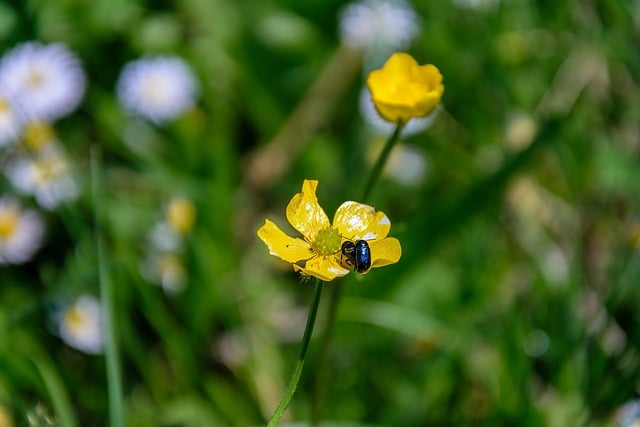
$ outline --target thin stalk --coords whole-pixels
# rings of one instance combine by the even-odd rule
[[[101,231],[102,227],[100,187],[101,171],[101,156],[99,148],[94,147],[91,151],[91,184],[93,200],[93,209],[95,228],[98,276],[100,291],[100,296],[104,320],[105,344],[105,357],[108,393],[109,423],[111,427],[124,427],[122,381],[118,348],[117,333],[115,322],[114,297],[114,290],[105,261],[105,253],[103,237]]]
[[[333,333],[338,304],[341,296],[341,286],[333,286],[330,290],[330,294],[327,318],[327,322],[320,347],[317,369],[316,381],[311,406],[311,426],[317,426],[320,420],[321,415],[324,402],[328,373],[327,359],[329,346],[333,338]],[[398,140],[401,132],[406,122],[399,121],[396,126],[395,130],[386,142],[371,171],[360,201],[365,203],[370,195],[373,188],[378,181],[392,149]]]
[[[315,291],[309,312],[303,337],[301,345],[300,353],[285,392],[281,400],[266,427],[271,427],[276,426],[278,422],[284,413],[297,387],[305,361],[306,354],[314,326],[323,288],[323,282],[316,279],[315,284]]]

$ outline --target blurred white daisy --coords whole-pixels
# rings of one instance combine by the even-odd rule
[[[149,246],[152,251],[161,251],[159,252],[176,251],[181,250],[183,243],[182,237],[167,221],[159,221],[151,229],[148,235]]]
[[[3,92],[0,88],[0,147],[16,141],[19,135],[23,121],[23,118],[15,104],[9,96],[2,93]]]
[[[148,258],[143,266],[142,271],[143,276],[148,280],[153,283],[161,286],[167,294],[177,294],[185,288],[187,280],[187,273],[183,258],[179,253],[169,252],[154,252]]]
[[[39,205],[47,209],[54,209],[64,202],[72,200],[78,196],[79,190],[78,185],[72,174],[70,163],[59,146],[51,143],[41,148],[33,157],[18,157],[11,159],[5,167],[5,174],[14,187],[23,193],[34,196]]]
[[[0,264],[19,264],[29,261],[42,244],[44,232],[44,224],[39,214],[34,211],[23,209],[19,202],[12,198],[5,196],[0,199]]]
[[[365,86],[360,94],[360,111],[365,121],[377,134],[385,136],[390,136],[393,132],[397,124],[395,124],[383,119],[374,106],[370,93]],[[417,134],[426,130],[432,126],[441,108],[439,105],[432,113],[425,117],[416,118],[410,119],[401,132],[401,136],[405,137]]]
[[[145,57],[127,63],[123,69],[117,83],[117,92],[120,103],[125,109],[154,123],[158,124],[172,120],[194,105],[198,92],[197,84],[193,73],[189,65],[181,58],[169,56],[157,56],[153,57]]]
[[[458,7],[464,9],[468,9],[483,10],[492,9],[499,5],[500,0],[453,0],[453,3]]]
[[[396,50],[405,47],[416,37],[420,30],[420,22],[418,16],[412,7],[406,2],[402,0],[365,0],[348,4],[341,10],[339,22],[341,39],[347,45],[358,48],[372,48],[378,46]]]
[[[406,186],[415,186],[420,184],[424,180],[428,166],[427,162],[422,152],[414,146],[407,144],[398,144],[393,148],[384,171],[387,175],[391,177],[397,182]]]
[[[627,403],[618,409],[615,417],[616,423],[617,421],[616,427],[640,427],[640,400],[636,400]]]
[[[0,62],[0,85],[18,104],[28,118],[37,120],[41,119],[54,120],[65,116],[77,108],[84,95],[86,83],[85,74],[77,57],[64,45],[60,43],[44,44],[37,42],[26,42],[17,46],[3,56]]]
[[[423,182],[428,171],[428,164],[424,155],[420,149],[410,144],[399,143],[393,147],[383,171],[384,174],[398,183],[405,186],[416,186]],[[379,140],[370,151],[367,159],[372,166],[383,147],[385,140]]]
[[[65,309],[59,319],[59,333],[61,338],[70,346],[89,354],[98,354],[103,351],[104,343],[103,316],[102,308],[98,299],[90,295],[82,295],[72,304]]]

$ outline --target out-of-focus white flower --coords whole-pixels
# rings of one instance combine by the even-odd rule
[[[152,227],[148,235],[149,246],[152,251],[159,251],[164,252],[181,250],[183,243],[182,237],[167,221],[160,221]]]
[[[399,143],[393,147],[383,171],[384,174],[398,183],[407,186],[416,186],[423,182],[428,169],[427,161],[422,152],[416,147],[409,144]],[[384,141],[380,139],[369,152],[368,159],[370,165],[374,163],[383,147]]]
[[[371,98],[370,93],[365,86],[361,92],[360,97],[360,111],[366,123],[378,134],[386,136],[390,136],[394,131],[396,124],[383,119],[376,109]],[[414,118],[408,121],[401,131],[401,136],[406,137],[422,132],[431,127],[441,108],[438,106],[432,113],[425,117]]]
[[[44,44],[37,42],[26,42],[15,47],[4,56],[0,62],[0,85],[18,104],[26,116],[30,119],[38,120],[42,119],[55,120],[68,114],[77,108],[81,101],[85,91],[86,79],[79,60],[66,46],[60,43]]]
[[[419,184],[424,180],[427,170],[427,163],[423,153],[413,146],[408,144],[398,144],[393,148],[384,171],[388,175],[401,184],[408,186],[414,186]]]
[[[181,58],[169,56],[158,56],[154,57],[144,57],[127,63],[123,69],[117,83],[117,93],[120,102],[125,109],[157,124],[172,120],[194,105],[198,91],[196,80],[190,66]]]
[[[0,264],[19,264],[28,261],[42,244],[44,232],[44,224],[39,214],[34,211],[23,209],[18,201],[5,195],[5,197],[0,198]]]
[[[617,410],[617,413],[615,418],[617,423],[615,427],[640,427],[640,400],[634,400],[636,401],[631,401],[625,404]]]
[[[75,199],[79,192],[78,185],[71,172],[71,167],[62,150],[57,144],[48,144],[40,149],[33,157],[18,157],[10,160],[5,169],[5,173],[12,185],[25,194],[33,195],[39,205],[47,209],[55,209],[63,202]]]
[[[22,115],[10,97],[2,93],[3,91],[0,87],[0,147],[16,141],[19,135],[23,121]]]
[[[377,46],[398,49],[407,46],[417,35],[420,30],[420,23],[417,14],[409,4],[402,0],[365,0],[345,5],[341,12],[339,25],[341,38],[346,45],[358,48],[371,48]]]
[[[187,273],[183,258],[179,253],[169,252],[154,252],[148,258],[142,268],[142,272],[146,279],[153,283],[157,284],[163,287],[164,291],[169,294],[174,294],[180,292],[185,288],[187,280]]]
[[[91,295],[82,295],[72,304],[65,309],[60,317],[59,324],[59,333],[61,338],[70,346],[89,354],[98,354],[102,352],[104,344],[103,313],[99,300]]]
[[[492,9],[499,5],[500,0],[453,0],[453,2],[458,8],[466,9],[485,10]]]

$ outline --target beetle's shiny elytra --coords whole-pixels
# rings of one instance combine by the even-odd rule
[[[368,243],[364,240],[357,240],[355,243],[351,241],[345,241],[341,246],[341,251],[346,260],[347,264],[352,267],[356,271],[360,273],[365,273],[371,268],[371,255]]]

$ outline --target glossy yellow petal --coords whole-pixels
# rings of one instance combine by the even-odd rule
[[[387,216],[382,212],[377,212],[371,206],[352,201],[346,201],[338,208],[334,217],[333,226],[339,231],[343,238],[351,240],[356,240],[360,239],[367,240],[381,239],[387,236],[390,228],[390,222]]]
[[[289,223],[305,237],[309,242],[313,242],[318,231],[330,226],[329,220],[326,214],[318,202],[316,195],[316,189],[319,182],[315,180],[304,180],[301,193],[296,193],[288,205],[286,211],[286,215]]]
[[[341,277],[349,273],[351,271],[343,267],[342,267],[335,256],[329,256],[325,257],[317,256],[306,262],[305,266],[303,267],[296,265],[293,266],[294,270],[300,272],[305,275],[312,276],[324,281],[331,281],[337,277]]]
[[[442,76],[437,67],[430,64],[420,66],[413,57],[405,53],[394,53],[382,68],[371,72],[367,78],[367,85],[370,91],[372,100],[377,110],[383,118],[392,122],[407,121],[413,118],[427,116],[433,111],[440,101],[444,91],[444,87],[442,83]]]
[[[294,263],[311,258],[313,255],[310,244],[299,238],[293,238],[287,235],[271,221],[267,219],[264,224],[257,232],[258,237],[269,247],[270,254],[278,257],[289,263]]]
[[[391,237],[389,237],[381,240],[369,241],[369,245],[372,259],[372,268],[380,267],[398,262],[401,256],[401,246],[398,240]]]

